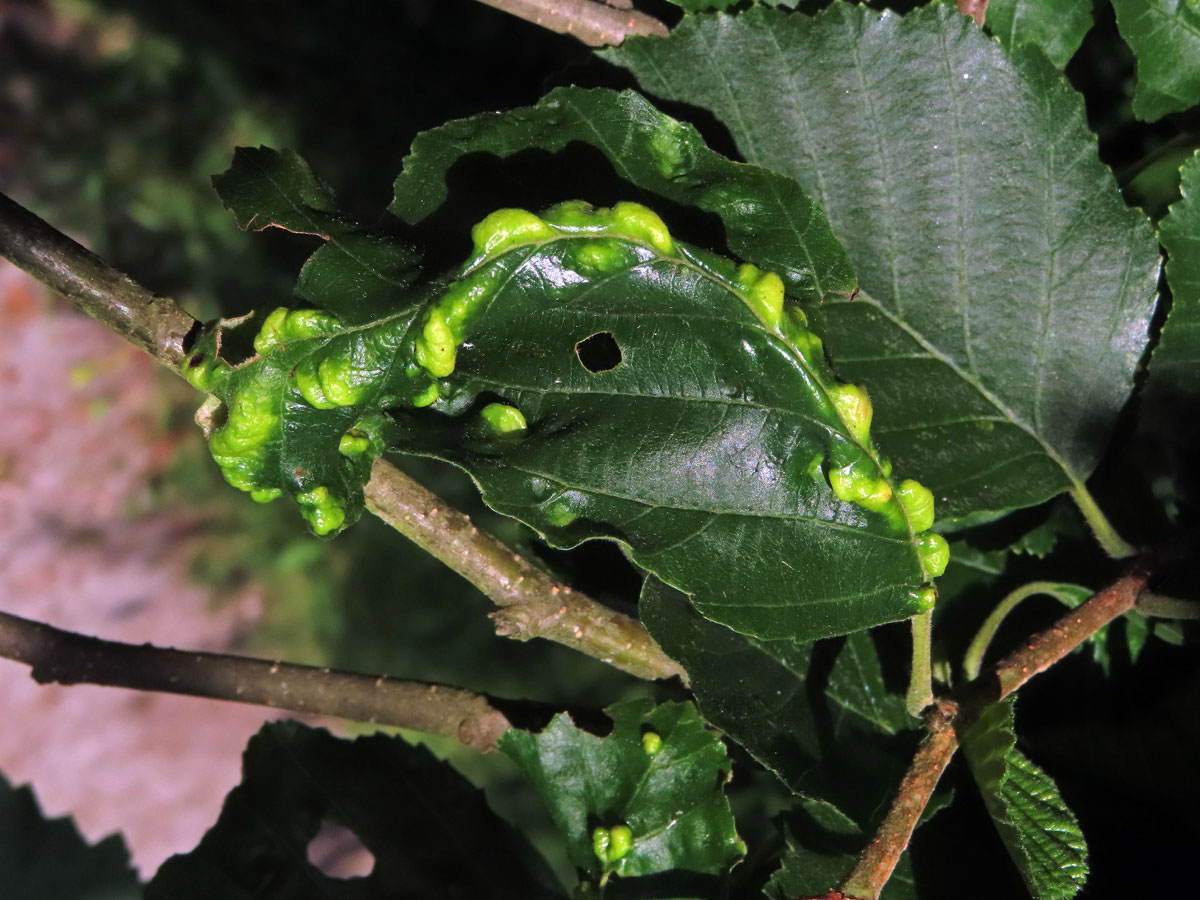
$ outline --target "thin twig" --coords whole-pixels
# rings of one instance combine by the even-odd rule
[[[537,636],[560,642],[644,678],[685,677],[682,668],[668,657],[637,620],[615,612],[582,594],[563,587],[518,557],[502,543],[473,527],[469,520],[386,461],[378,460],[365,490],[370,510],[468,580],[502,608],[495,615],[498,633],[526,640]],[[157,297],[0,193],[0,254],[66,297],[115,332],[173,368],[177,375],[184,356],[182,338],[200,325],[170,300]]]
[[[654,36],[667,37],[668,28],[659,20],[633,9],[631,3],[606,3],[595,0],[479,0],[484,4],[504,11],[556,33],[573,36],[588,46],[619,45],[627,36]]]
[[[1140,572],[1127,575],[1065,615],[1054,625],[1031,638],[1027,643],[999,662],[991,675],[987,676],[989,701],[998,701],[1010,695],[1032,678],[1064,657],[1101,628],[1132,609],[1148,578]]]
[[[617,612],[555,581],[498,540],[475,527],[467,516],[449,507],[435,495],[385,461],[376,461],[366,492],[367,508],[475,585],[500,608],[492,614],[498,633],[524,640],[538,636],[570,646],[643,678],[686,677],[683,669],[662,651],[637,620]]]
[[[265,706],[307,714],[318,714],[405,728],[456,738],[463,744],[482,751],[494,750],[501,735],[509,728],[508,719],[483,696],[452,687],[364,675],[260,659],[115,642],[82,635],[0,612],[0,656],[31,666],[32,676],[38,683],[93,684],[204,697]]]
[[[866,845],[855,868],[841,889],[845,897],[860,900],[876,900],[900,859],[925,808],[944,771],[958,749],[958,739],[954,729],[955,705],[947,701],[940,701],[930,708],[926,726],[927,733],[900,785],[894,802],[871,842]]]
[[[4,195],[0,193],[0,254],[71,301],[83,311],[177,372],[182,362],[185,339],[199,323],[169,299],[159,298],[91,253],[83,247]]]

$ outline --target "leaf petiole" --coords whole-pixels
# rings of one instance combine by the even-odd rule
[[[922,711],[934,701],[932,686],[931,651],[932,610],[910,618],[912,637],[912,657],[909,686],[906,695],[906,707],[910,715],[918,718]]]
[[[1108,556],[1114,559],[1124,559],[1134,555],[1137,550],[1120,536],[1096,503],[1084,484],[1078,482],[1069,492],[1099,544]]]

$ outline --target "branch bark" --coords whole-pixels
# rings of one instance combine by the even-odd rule
[[[4,195],[0,193],[0,254],[72,302],[83,311],[178,373],[183,360],[185,340],[200,323],[170,300],[158,297]]]
[[[540,636],[564,644],[644,678],[684,677],[683,669],[666,655],[640,623],[556,582],[522,559],[501,542],[474,527],[467,518],[385,460],[377,460],[365,489],[369,509],[480,589],[501,608],[494,615],[498,633],[524,640]],[[185,338],[201,325],[172,301],[156,296],[0,193],[0,254],[80,307],[103,324],[170,367],[178,374],[184,358]]]
[[[640,623],[558,583],[496,539],[475,527],[467,516],[447,506],[437,496],[383,460],[376,461],[366,491],[367,508],[475,585],[500,608],[492,614],[497,633],[523,640],[539,636],[572,647],[643,678],[686,677],[682,668],[662,652]]]
[[[958,739],[953,726],[958,707],[947,701],[938,701],[931,709],[926,725],[927,733],[900,785],[892,806],[871,842],[866,846],[855,868],[841,889],[845,897],[861,900],[876,900],[897,865],[936,786],[958,747]]]
[[[452,687],[378,677],[253,658],[120,643],[82,635],[0,612],[0,656],[31,666],[31,675],[39,684],[93,684],[196,696],[265,706],[308,714],[321,714],[449,736],[476,750],[491,751],[509,726],[509,720],[483,696]]]
[[[665,37],[669,34],[667,27],[659,20],[633,9],[630,1],[604,3],[597,0],[479,0],[484,4],[504,11],[559,34],[570,35],[590,46],[619,45],[626,37],[651,35]]]

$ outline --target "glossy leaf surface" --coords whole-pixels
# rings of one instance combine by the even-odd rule
[[[996,827],[1030,891],[1037,900],[1069,900],[1081,890],[1088,877],[1087,847],[1077,821],[1065,804],[1053,780],[1017,750],[1013,721],[1014,699],[1009,699],[989,707],[961,736],[962,746]]]
[[[566,715],[559,714],[540,735],[510,729],[499,745],[539,790],[567,841],[570,860],[594,879],[609,871],[626,878],[676,870],[719,875],[745,854],[723,791],[731,767],[719,737],[707,727],[691,704],[666,703],[657,707],[648,700],[630,700],[607,709],[614,727],[606,737],[598,737],[576,727]]]
[[[690,594],[703,613],[741,630],[772,638],[820,638],[906,617],[926,607],[933,593],[923,586],[945,568],[945,543],[930,532],[933,499],[921,485],[896,475],[870,442],[871,404],[862,391],[832,378],[817,339],[775,273],[723,259],[677,242],[652,210],[627,202],[604,211],[571,201],[538,216],[519,210],[499,210],[474,228],[475,254],[454,279],[418,295],[398,295],[394,311],[369,322],[349,325],[321,310],[276,310],[260,322],[228,323],[207,333],[183,368],[191,381],[223,402],[224,422],[215,417],[210,447],[229,481],[261,501],[290,494],[318,534],[334,534],[361,513],[362,484],[384,444],[453,461],[474,475],[491,507],[529,523],[561,547],[599,536],[621,540],[637,563]],[[679,180],[704,204],[746,182],[779,205],[786,181],[713,155],[635,96],[600,92],[584,96],[608,112],[613,141],[631,139],[627,116],[653,127],[639,139],[679,138],[670,156],[688,173],[695,158],[715,181]],[[239,327],[253,333],[254,356],[244,363],[224,355]],[[747,233],[774,216],[749,204],[733,217]],[[789,212],[775,239],[808,260]],[[419,154],[397,188],[400,197],[424,165]],[[815,285],[822,277],[792,268],[797,284]],[[612,359],[596,363],[589,348],[598,340]],[[821,241],[819,208],[804,213]]]
[[[220,818],[194,851],[167,860],[146,890],[146,900],[250,900],[307,900],[318,897],[334,900],[369,900],[410,896],[460,898],[493,897],[496,884],[504,885],[508,896],[547,898],[566,896],[522,835],[491,813],[481,792],[426,750],[383,735],[344,740],[294,722],[268,723],[249,743],[244,758],[242,783],[227,796]],[[308,847],[325,821],[349,830],[374,857],[373,870],[364,878],[330,878],[308,860]]]
[[[758,307],[730,264],[673,242],[663,230],[657,248],[626,232],[648,210],[602,211],[571,205],[545,214],[549,218],[611,223],[610,231],[552,232],[539,242],[520,240],[462,279],[461,286],[483,279],[497,285],[471,317],[449,373],[437,383],[438,400],[426,410],[397,415],[398,447],[448,458],[475,476],[490,507],[529,523],[559,547],[607,536],[625,543],[634,562],[691,595],[701,613],[741,631],[769,638],[803,639],[836,634],[912,615],[927,600],[920,586],[945,565],[941,540],[925,532],[932,511],[904,505],[905,490],[922,490],[889,474],[887,463],[874,456],[867,431],[842,419],[832,398],[859,394],[830,382],[818,347],[787,307]],[[591,370],[581,347],[600,335],[617,354],[603,369]],[[518,410],[525,427],[500,432],[487,421],[486,409]],[[845,477],[879,489],[879,496],[856,501]],[[774,275],[749,273],[757,285],[779,284]],[[476,230],[477,245],[487,244],[488,222]],[[430,311],[422,335],[439,325]]]
[[[0,775],[0,882],[4,896],[26,900],[134,900],[141,897],[141,890],[123,839],[117,835],[111,835],[94,844],[87,843],[69,818],[46,819],[28,785],[14,788]]]
[[[836,2],[814,18],[755,7],[736,16],[688,17],[665,39],[631,39],[605,55],[634,72],[645,92],[711,110],[728,127],[746,159],[795,177],[819,199],[852,259],[864,292],[855,299],[829,298],[812,315],[839,373],[867,387],[878,410],[879,441],[901,470],[931,487],[943,516],[1032,505],[1085,480],[1094,467],[1131,389],[1154,303],[1158,261],[1151,229],[1139,212],[1125,208],[1111,175],[1098,159],[1081,100],[1048,61],[1028,47],[1009,56],[965,17],[940,3],[903,16]]]
[[[1140,119],[1152,122],[1169,113],[1181,111],[1200,103],[1200,9],[1193,0],[1113,0],[1119,32],[1137,56],[1137,80],[1133,101],[1133,113]]]
[[[1093,23],[1091,0],[989,0],[986,10],[986,24],[989,31],[998,38],[1007,51],[1027,44],[1037,45],[1059,69],[1066,66],[1079,47]]]

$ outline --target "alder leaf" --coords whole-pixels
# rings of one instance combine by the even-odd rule
[[[679,870],[712,875],[721,874],[746,853],[723,790],[730,775],[730,764],[720,739],[688,703],[667,703],[655,707],[652,701],[642,699],[622,702],[605,710],[614,722],[612,732],[601,738],[577,728],[564,713],[556,716],[540,735],[511,729],[500,740],[500,750],[511,758],[537,788],[566,839],[571,862],[594,879],[611,872],[626,878]]]
[[[629,202],[607,210],[569,201],[542,214],[502,209],[475,226],[475,255],[454,277],[398,299],[391,314],[350,326],[320,310],[275,310],[258,324],[221,325],[205,336],[183,367],[190,381],[221,399],[226,419],[214,418],[210,447],[228,480],[260,501],[290,494],[318,534],[334,534],[358,516],[371,463],[385,447],[446,458],[472,473],[491,507],[529,523],[559,547],[595,538],[619,539],[638,564],[691,595],[701,612],[740,630],[770,638],[806,639],[848,632],[922,612],[934,601],[929,583],[946,567],[946,544],[932,532],[932,498],[922,486],[893,472],[870,441],[871,402],[860,389],[833,380],[820,345],[777,274],[727,260],[676,241],[653,211]],[[731,164],[688,142],[685,155],[723,173],[721,197],[748,183],[742,197],[783,181]],[[767,207],[754,216],[749,205],[730,219],[766,235],[777,225],[778,246],[796,248],[795,218]],[[602,93],[589,99],[660,129],[663,118],[635,98]],[[227,334],[255,326],[254,356],[244,363],[222,356]],[[685,178],[702,203],[718,201]],[[821,282],[811,269],[797,283]],[[612,140],[628,129],[617,117]]]
[[[1079,48],[1086,34],[1093,26],[1092,0],[989,0],[986,9],[986,25],[989,31],[998,38],[1005,49],[1010,51],[1025,44],[1032,44],[1040,48],[1059,69],[1064,68]]]
[[[856,299],[830,298],[809,312],[840,375],[867,386],[878,411],[879,442],[901,470],[931,487],[943,517],[1033,505],[1084,482],[1103,452],[1146,345],[1157,281],[1158,253],[1150,227],[1141,213],[1125,207],[1112,175],[1097,157],[1095,137],[1088,131],[1082,100],[1044,57],[1033,48],[1017,48],[1010,57],[968,19],[942,3],[901,15],[836,2],[813,18],[756,7],[737,15],[686,17],[667,39],[631,39],[603,55],[631,70],[647,93],[709,110],[728,127],[745,159],[797,178],[822,203],[853,261],[863,291]]]
[[[1137,57],[1137,80],[1133,101],[1134,116],[1145,121],[1154,121],[1170,113],[1181,111],[1200,103],[1200,6],[1193,0],[1113,0],[1118,29]]]
[[[988,707],[961,735],[962,746],[975,779],[998,831],[1035,900],[1069,900],[1083,888],[1088,876],[1087,846],[1077,821],[1065,804],[1053,780],[1017,750],[1013,719],[1014,698],[1009,699]]]
[[[830,381],[818,338],[806,329],[797,308],[784,303],[780,278],[677,243],[652,211],[630,203],[604,211],[569,202],[537,216],[521,211],[498,212],[475,228],[477,256],[457,282],[424,313],[415,356],[435,377],[435,399],[426,409],[394,410],[398,449],[440,456],[471,472],[491,508],[525,521],[558,547],[602,537],[621,541],[637,564],[690,595],[701,613],[740,631],[767,638],[808,639],[847,632],[912,615],[933,603],[928,583],[946,564],[944,540],[926,530],[933,520],[929,493],[874,455],[869,436],[869,403],[857,389]]]
[[[248,743],[244,757],[242,783],[227,795],[220,817],[194,850],[167,860],[146,889],[146,900],[311,900],[382,900],[401,897],[473,898],[496,895],[496,885],[504,885],[502,896],[548,899],[566,896],[546,865],[521,834],[491,812],[481,792],[424,748],[408,745],[400,738],[378,734],[347,741],[293,721],[266,724]],[[309,860],[309,847],[324,822],[350,831],[375,859],[369,875],[340,879],[326,874]]]

